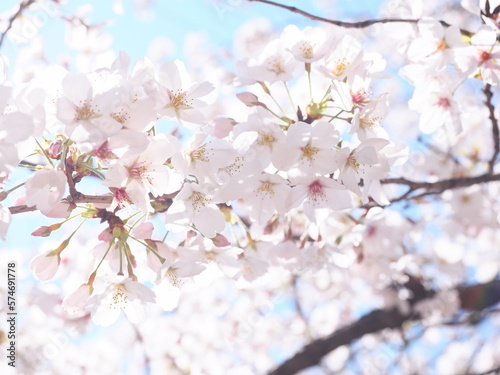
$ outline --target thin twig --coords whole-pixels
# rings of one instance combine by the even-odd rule
[[[27,0],[29,1],[24,1],[19,5],[19,9],[18,10],[9,20],[8,26],[7,27],[1,35],[0,38],[0,48],[2,45],[4,40],[7,33],[12,27],[15,20],[21,15],[25,8],[26,8],[33,4],[36,0]]]
[[[300,318],[304,324],[305,330],[304,328],[306,338],[310,340],[311,340],[311,336],[309,328],[308,319],[307,319],[302,305],[300,300],[297,283],[298,281],[298,277],[294,276],[291,283],[293,295],[293,300],[295,307],[297,313]]]
[[[282,8],[301,15],[306,17],[312,20],[319,21],[327,23],[346,28],[357,28],[355,29],[365,28],[371,26],[375,24],[398,23],[412,23],[414,24],[419,22],[419,19],[404,19],[398,18],[376,19],[372,19],[356,22],[348,22],[336,20],[333,20],[311,14],[295,7],[277,3],[273,1],[267,0],[247,0],[250,2],[258,2],[267,4]],[[473,35],[469,30],[460,29],[462,34],[470,36]],[[443,20],[438,21],[445,27],[449,27],[451,25]]]
[[[438,195],[448,190],[467,187],[478,184],[500,181],[500,174],[488,174],[471,177],[460,177],[432,182],[422,182],[412,181],[405,178],[390,178],[381,180],[381,184],[392,184],[405,185],[409,188],[407,191],[398,197],[391,199],[389,205],[398,202],[408,200],[416,200],[431,195]],[[362,208],[383,207],[388,206],[379,204],[372,200],[360,207]],[[416,194],[417,191],[421,191],[420,193]]]
[[[460,177],[437,181],[435,182],[419,182],[413,181],[403,178],[392,178],[381,180],[381,184],[397,184],[409,186],[411,192],[421,189],[425,189],[428,192],[437,193],[441,193],[446,190],[466,187],[478,184],[496,181],[500,181],[500,174],[488,174],[490,173],[478,176],[468,177]]]
[[[457,157],[450,152],[449,152],[442,150],[434,145],[429,143],[424,140],[422,136],[419,136],[416,140],[433,152],[438,155],[441,155],[446,157],[452,160],[457,166],[461,166],[461,164]]]
[[[143,336],[136,325],[132,323],[132,326],[136,334],[137,340],[138,340],[142,350],[143,350],[144,362],[144,369],[146,374],[149,375],[151,374],[151,361],[148,355],[146,348],[145,341]]]
[[[491,122],[492,126],[492,135],[494,146],[494,151],[492,156],[489,162],[489,173],[493,174],[494,167],[497,158],[500,151],[500,138],[498,122],[497,118],[495,116],[495,108],[491,100],[493,96],[493,92],[491,90],[491,86],[492,85],[488,84],[484,87],[483,91],[486,97],[485,104],[489,111],[489,118]]]
[[[471,373],[467,375],[496,375],[500,373],[500,366],[498,366],[498,367],[487,370],[483,372],[477,373]]]
[[[109,195],[101,196],[89,195],[79,194],[81,195],[72,202],[75,203],[81,203],[104,204],[111,204],[114,196]],[[36,206],[19,205],[17,206],[13,206],[9,208],[11,214],[18,214],[37,210]],[[61,202],[65,202],[64,200]]]

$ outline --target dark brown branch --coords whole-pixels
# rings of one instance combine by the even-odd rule
[[[438,155],[441,155],[452,160],[457,166],[460,166],[461,164],[457,157],[450,152],[449,152],[442,150],[434,145],[429,143],[424,140],[422,136],[417,137],[417,141],[421,143],[422,145],[426,147],[431,151]]]
[[[302,350],[286,361],[274,370],[269,373],[269,375],[290,375],[312,366],[316,365],[321,361],[322,357],[340,346],[347,345],[366,334],[378,332],[386,328],[394,328],[401,327],[404,322],[408,319],[408,316],[401,314],[397,308],[390,310],[376,310],[364,316],[354,323],[334,332],[330,335],[324,338],[318,339],[305,346]]]
[[[461,188],[471,186],[477,184],[486,183],[496,181],[500,181],[500,174],[487,174],[471,177],[459,177],[433,182],[419,182],[413,181],[403,178],[392,178],[381,180],[382,184],[396,184],[405,185],[409,187],[408,191],[400,197],[393,200],[392,202],[399,201],[404,199],[417,198],[425,195],[434,194],[439,194],[447,190]],[[419,195],[411,197],[411,194],[421,189],[426,190]]]
[[[469,374],[470,375],[498,375],[500,372],[500,366],[493,368],[484,372],[479,373]]]
[[[356,22],[348,22],[336,20],[333,20],[318,16],[312,14],[304,11],[293,6],[289,6],[272,1],[268,0],[247,0],[250,2],[258,2],[267,4],[282,8],[301,15],[306,17],[312,20],[319,21],[327,23],[345,28],[357,28],[355,29],[365,28],[376,24],[397,23],[412,23],[414,24],[419,22],[419,19],[403,19],[399,18],[377,19],[373,19]],[[470,36],[473,35],[469,30],[460,29],[462,34]],[[441,20],[439,21],[444,27],[448,27],[451,25],[446,22]]]
[[[27,8],[35,2],[37,0],[31,0],[25,1],[23,0],[19,6],[19,8],[17,12],[9,19],[8,25],[4,32],[1,34],[0,39],[0,48],[2,45],[4,40],[7,33],[12,27],[15,20],[21,15],[25,8]]]
[[[319,364],[322,358],[327,354],[339,347],[344,345],[348,345],[367,334],[379,332],[385,329],[402,328],[404,321],[419,320],[420,316],[415,312],[411,312],[407,314],[402,313],[396,308],[388,310],[375,310],[364,316],[355,322],[334,332],[327,336],[313,341],[304,347],[292,357],[270,372],[268,375],[290,375],[312,366]],[[468,311],[482,311],[500,302],[500,280],[494,280],[488,283],[469,286],[460,286],[456,287],[459,296],[461,308]],[[434,291],[428,289],[425,293],[420,293],[414,296],[411,302],[411,306],[434,295]]]
[[[492,135],[494,146],[494,151],[492,156],[489,162],[489,173],[493,175],[494,167],[497,158],[500,151],[500,138],[499,130],[498,121],[495,116],[495,108],[493,105],[491,100],[493,96],[491,89],[491,85],[487,84],[484,88],[483,91],[486,97],[485,104],[489,111],[489,118],[491,122],[492,126]]]

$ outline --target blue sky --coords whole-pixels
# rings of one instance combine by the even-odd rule
[[[230,47],[235,30],[248,20],[255,17],[264,16],[270,19],[277,28],[286,26],[291,23],[304,27],[315,23],[300,15],[262,3],[250,3],[245,0],[181,0],[153,1],[151,19],[146,22],[133,11],[132,0],[122,0],[125,11],[123,15],[117,15],[112,12],[113,1],[93,1],[72,0],[62,7],[64,14],[71,15],[80,7],[90,4],[93,8],[90,17],[91,23],[98,23],[108,20],[112,22],[104,29],[114,37],[112,49],[116,51],[125,50],[134,60],[145,56],[150,41],[159,36],[168,37],[176,46],[177,54],[173,57],[182,59],[182,46],[187,33],[205,31],[210,37],[211,42],[218,46]],[[54,59],[65,50],[63,41],[64,23],[49,16],[41,14],[40,19],[43,24],[39,32],[44,37],[49,58]],[[331,11],[336,18],[354,17],[359,18],[374,17],[382,0],[368,1],[364,2],[363,7],[359,8],[359,2],[352,0],[336,0]],[[280,3],[298,7],[314,14],[324,15],[316,5],[316,1],[287,0]],[[12,59],[17,46],[7,42],[2,51]],[[0,12],[10,8],[18,1],[6,0],[0,6]]]

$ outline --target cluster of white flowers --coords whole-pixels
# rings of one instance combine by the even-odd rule
[[[6,82],[0,82],[0,173],[10,173],[21,160],[36,170],[25,183],[25,205],[36,208],[46,217],[99,219],[108,226],[96,236],[101,242],[92,251],[97,265],[84,284],[64,300],[63,307],[74,312],[91,307],[96,324],[111,325],[122,309],[132,322],[141,322],[146,315],[144,303],[155,302],[168,311],[176,308],[182,284],[201,275],[210,280],[225,275],[237,280],[252,281],[264,275],[270,267],[279,266],[294,274],[334,266],[364,273],[374,283],[390,284],[391,276],[386,274],[397,262],[408,223],[397,213],[371,212],[360,221],[361,211],[349,211],[370,203],[386,205],[391,202],[380,181],[388,177],[392,167],[406,161],[407,147],[393,143],[381,124],[389,109],[387,93],[372,93],[386,65],[381,55],[367,52],[352,32],[326,33],[322,27],[299,29],[291,24],[275,39],[267,42],[236,64],[238,84],[249,87],[235,95],[240,99],[237,119],[210,112],[217,92],[210,82],[197,82],[179,60],[157,66],[145,57],[131,66],[129,57],[123,52],[111,66],[86,73],[71,73],[59,66],[51,66],[13,94]],[[417,35],[407,47],[410,63],[401,72],[416,88],[408,106],[420,113],[420,130],[427,134],[449,124],[457,135],[461,130],[461,114],[453,93],[467,77],[480,78],[485,84],[498,85],[500,73],[497,30],[483,25],[472,37],[430,18],[419,21]],[[72,235],[57,248],[32,259],[32,270],[39,280],[49,280],[57,273],[63,252],[67,251]],[[2,207],[0,235],[4,236],[11,217],[8,209]],[[79,182],[92,176],[101,180],[94,192]],[[60,224],[35,230],[34,235],[47,236]],[[153,239],[160,231],[172,233],[166,242]],[[370,272],[356,266],[362,260],[373,265]],[[162,216],[166,225],[161,229],[153,217]],[[391,233],[384,232],[385,221],[391,220]],[[388,255],[383,252],[390,246],[399,249]],[[28,163],[34,147],[38,158]]]

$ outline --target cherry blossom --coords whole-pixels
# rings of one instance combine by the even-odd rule
[[[335,180],[321,176],[317,177],[298,177],[291,179],[293,186],[290,195],[290,202],[292,207],[297,207],[302,205],[305,213],[310,220],[314,222],[316,210],[323,209],[343,210],[352,207],[352,201],[350,196],[345,187]]]
[[[6,111],[11,92],[11,88],[6,86],[0,85],[0,171],[6,172],[9,171],[13,171],[15,167],[20,160],[19,143],[25,140],[32,135],[34,128],[33,120],[29,115],[16,111]]]
[[[277,144],[273,151],[272,161],[274,166],[281,170],[287,171],[294,167],[298,168],[301,172],[309,174],[314,173],[325,174],[332,173],[337,169],[336,154],[334,148],[339,141],[339,134],[331,123],[323,122],[318,122],[313,126],[303,122],[297,122],[289,126],[286,137],[286,143]]]
[[[16,271],[19,300],[29,304],[15,334],[28,345],[17,359],[21,373],[120,373],[125,367],[131,373],[279,373],[279,360],[285,368],[308,371],[295,352],[317,350],[314,363],[327,373],[362,367],[366,373],[489,373],[499,365],[495,352],[500,342],[487,328],[495,326],[500,257],[496,249],[500,208],[498,114],[498,24],[499,0],[463,1],[451,9],[448,2],[386,0],[372,20],[352,19],[326,0],[315,1],[314,27],[302,9],[268,1],[221,1],[213,6],[218,15],[232,18],[224,35],[233,35],[233,43],[217,44],[200,32],[185,35],[182,53],[184,61],[169,61],[174,43],[166,34],[143,46],[149,56],[132,61],[137,52],[119,36],[113,42],[108,21],[94,23],[93,7],[86,3],[75,11],[48,0],[20,4],[0,17],[0,45],[11,58],[11,69],[0,55],[0,236],[6,242],[1,254]],[[37,24],[31,39],[17,34],[45,15],[63,31],[68,51],[55,54],[45,26]],[[295,24],[283,27],[286,18],[240,20],[272,5],[276,11],[289,11]],[[34,237],[32,246],[54,240],[61,245],[49,251],[24,249],[22,235],[27,229]],[[169,22],[154,2],[138,0],[133,7]],[[356,348],[346,342],[330,353],[321,340],[354,337]],[[93,330],[88,344],[83,341],[93,324],[106,326],[112,340]],[[407,346],[429,348],[436,354],[415,356]],[[128,18],[126,7],[116,0],[113,10]],[[10,277],[8,289],[0,284],[1,293],[13,295]],[[422,335],[412,335],[409,326],[421,328]],[[482,329],[470,329],[478,315]],[[123,45],[131,51],[113,51],[114,45]],[[467,342],[453,343],[460,336],[471,338]],[[120,318],[122,309],[129,321]]]
[[[215,139],[209,140],[205,134],[201,133],[197,133],[186,143],[182,151],[174,154],[172,158],[172,164],[183,176],[194,175],[200,182],[209,181],[213,181],[217,179],[218,170],[227,166],[233,163],[236,157],[236,153],[231,144],[225,140],[219,139]]]
[[[294,25],[290,25],[285,28],[281,37],[289,46],[289,51],[293,54],[294,58],[305,63],[311,63],[320,59],[325,55],[325,40],[326,38],[323,29],[310,27],[300,30]]]
[[[184,222],[192,223],[197,230],[206,237],[213,238],[218,233],[224,231],[225,222],[224,217],[217,206],[212,202],[211,195],[200,185],[193,183],[185,183],[183,187],[176,196],[173,203],[166,216],[167,223]]]
[[[191,81],[183,63],[179,61],[169,62],[163,64],[160,70],[160,87],[159,85],[161,107],[159,109],[159,113],[169,119],[176,119],[184,123],[193,124],[204,124],[205,120],[204,116],[200,109],[208,104],[200,99],[205,97],[213,91],[213,85],[207,82],[195,83]]]
[[[177,150],[178,146],[176,141],[173,137],[161,136],[155,138],[151,139],[147,149],[140,154],[131,156],[122,159],[111,167],[106,174],[106,180],[104,183],[108,186],[120,189],[123,188],[127,197],[144,211],[149,212],[153,211],[149,196],[150,192],[154,197],[174,192],[179,188],[181,183],[180,176],[163,163]],[[117,203],[120,203],[120,196],[116,195]]]
[[[37,171],[27,180],[25,185],[26,189],[26,204],[30,206],[34,206],[42,212],[47,215],[58,205],[65,192],[67,180],[65,173],[59,169],[42,169]],[[66,213],[63,217],[69,215]]]
[[[88,300],[92,293],[92,286],[89,284],[83,284],[72,293],[66,296],[62,302],[61,307],[67,311],[71,313],[75,313],[83,311],[87,304]]]
[[[268,44],[257,59],[251,59],[246,63],[240,62],[238,65],[240,77],[243,83],[247,84],[259,81],[270,83],[273,83],[279,81],[288,81],[292,79],[294,70],[297,68],[297,64],[292,55],[285,49],[287,48],[284,42],[280,39],[276,39]]]
[[[59,251],[50,251],[39,255],[32,259],[31,264],[31,269],[37,279],[42,281],[46,281],[52,279],[56,273],[58,269],[61,260]]]
[[[179,289],[184,282],[185,279],[200,274],[205,268],[204,266],[191,260],[185,260],[181,259],[159,271],[160,278],[158,283],[154,288],[155,293],[158,295],[157,304],[166,311],[170,311],[176,308],[180,297],[180,291]]]
[[[442,69],[452,61],[453,57],[453,48],[462,46],[460,31],[457,26],[452,26],[445,29],[439,22],[431,18],[425,18],[419,21],[418,26],[420,37],[413,40],[408,49],[408,56],[411,61],[425,63],[429,68],[438,70]]]
[[[362,48],[358,41],[350,35],[346,35],[340,39],[334,42],[329,55],[325,56],[325,61],[318,68],[320,72],[333,79],[342,80],[353,71],[354,71],[360,62],[360,58],[362,53]]]
[[[109,283],[105,290],[92,296],[88,303],[92,308],[92,319],[97,325],[108,326],[117,320],[123,310],[129,321],[136,324],[140,323],[146,319],[147,315],[147,308],[146,303],[155,303],[155,293],[144,285],[138,282],[129,279],[125,279],[117,283]]]
[[[91,83],[86,75],[79,73],[69,74],[62,80],[62,97],[57,100],[57,117],[65,126],[65,134],[71,138],[78,142],[88,142],[95,143],[100,142],[108,136],[119,130],[122,125],[111,117],[103,116],[104,106],[103,96],[94,96],[94,91]]]
[[[499,49],[496,45],[496,32],[492,29],[488,27],[483,27],[471,37],[471,46],[469,46],[456,50],[456,59],[459,69],[466,74],[474,76],[476,75],[487,83],[494,85],[498,85],[500,81],[499,74],[500,68],[497,60],[500,55]]]
[[[350,190],[360,196],[363,195],[359,186],[359,182],[363,179],[364,183],[364,190],[366,191],[372,181],[380,180],[386,177],[389,172],[389,164],[387,159],[379,151],[389,144],[388,140],[377,138],[371,138],[363,141],[352,151],[346,147],[339,151],[338,157],[340,169],[339,180]]]

